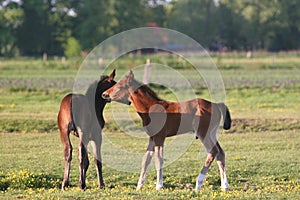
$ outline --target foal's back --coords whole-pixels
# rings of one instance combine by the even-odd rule
[[[208,125],[210,124],[211,120],[220,122],[220,111],[218,108],[217,104],[212,103],[204,99],[196,98],[196,99],[180,102],[175,102],[161,101],[156,104],[152,106],[148,113],[139,113],[143,120],[143,125],[145,129],[149,136],[153,136],[157,134],[163,136],[168,137],[189,132],[194,132],[201,133],[200,136],[205,136],[208,129]],[[215,119],[211,119],[213,115]]]

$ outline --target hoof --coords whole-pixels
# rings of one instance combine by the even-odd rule
[[[140,181],[140,179],[137,185],[136,191],[138,191],[142,188],[145,183],[145,180]]]
[[[64,191],[66,187],[67,187],[71,186],[69,184],[69,182],[63,182],[62,185],[61,190]]]
[[[106,187],[110,189],[111,189],[115,188],[115,185],[110,184]]]
[[[86,190],[86,187],[83,187],[79,186],[80,189],[84,191]]]
[[[202,187],[198,185],[196,185],[195,189],[196,191],[200,191]]]
[[[225,192],[230,190],[228,189],[230,188],[221,188],[221,190]]]
[[[221,190],[224,191],[228,191],[229,190],[228,185],[226,186],[221,186]]]
[[[156,189],[157,191],[162,189],[163,188],[163,184],[158,184],[157,186],[156,184]]]
[[[143,185],[138,184],[136,190],[137,191],[141,190],[141,189]]]
[[[197,180],[195,190],[199,191],[200,190],[201,190],[203,182],[201,180],[200,182],[198,181]]]
[[[79,183],[78,186],[81,190],[86,190],[86,184],[83,184]]]
[[[229,186],[227,178],[226,177],[224,181],[221,181],[221,189],[224,191],[228,191],[229,190]]]
[[[97,187],[100,189],[104,189],[105,187],[105,185],[103,184],[101,184]]]
[[[195,190],[201,190],[203,184],[205,179],[205,175],[203,174],[199,174],[196,181],[196,185]]]

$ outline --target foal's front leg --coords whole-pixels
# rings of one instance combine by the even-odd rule
[[[105,187],[103,179],[102,170],[102,166],[101,149],[101,145],[102,139],[101,134],[94,134],[93,137],[94,135],[93,141],[92,139],[91,144],[93,149],[94,157],[94,163],[96,168],[98,180],[98,184],[99,188],[103,188]]]
[[[163,188],[163,178],[162,174],[163,164],[163,146],[155,146],[155,165],[157,173],[157,179],[156,186],[156,190],[161,190],[159,189]]]
[[[146,179],[146,175],[147,169],[149,165],[151,162],[151,161],[154,151],[147,150],[143,158],[142,163],[142,167],[140,177],[138,182],[137,189],[135,190],[140,190],[141,188],[145,183]]]
[[[154,153],[154,149],[155,145],[153,138],[150,137],[146,153],[145,154],[142,161],[142,167],[140,177],[138,182],[137,189],[135,190],[140,190],[143,185],[145,184],[146,178],[146,174],[148,167],[151,162],[152,157]]]
[[[146,181],[146,175],[148,167],[151,162],[152,157],[154,152],[154,148],[155,144],[154,145],[153,137],[152,139],[150,136],[148,145],[147,150],[143,158],[142,164],[142,168],[141,173],[138,184],[136,190],[140,190],[145,183]]]

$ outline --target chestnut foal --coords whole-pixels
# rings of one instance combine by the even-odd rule
[[[109,89],[102,93],[102,97],[108,101],[116,101],[127,104],[132,103],[142,120],[144,129],[149,136],[149,143],[146,153],[143,158],[141,172],[137,187],[137,191],[145,184],[147,167],[148,167],[154,154],[155,164],[157,175],[156,190],[160,190],[163,186],[162,170],[163,166],[163,154],[165,138],[179,134],[195,131],[198,138],[200,138],[207,151],[207,158],[203,167],[197,178],[196,185],[196,190],[200,190],[205,178],[205,176],[214,159],[216,159],[219,167],[221,178],[221,186],[223,190],[228,190],[228,183],[226,175],[225,160],[225,153],[218,142],[216,136],[222,116],[224,122],[223,129],[230,129],[231,125],[231,119],[229,111],[227,107],[224,103],[213,103],[203,99],[198,98],[182,102],[172,102],[161,99],[147,86],[140,83],[134,79],[134,75],[131,70],[128,75],[121,79],[113,86]]]

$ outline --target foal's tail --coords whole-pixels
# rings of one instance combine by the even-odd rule
[[[73,107],[72,105],[73,103],[71,98],[70,105],[70,121],[68,125],[68,130],[69,132],[73,131],[77,133],[76,125],[75,125],[73,113]]]
[[[224,122],[223,127],[225,130],[229,130],[231,127],[231,122],[232,122],[229,110],[227,106],[223,103],[220,103],[218,104],[221,112],[223,116],[223,120]]]

